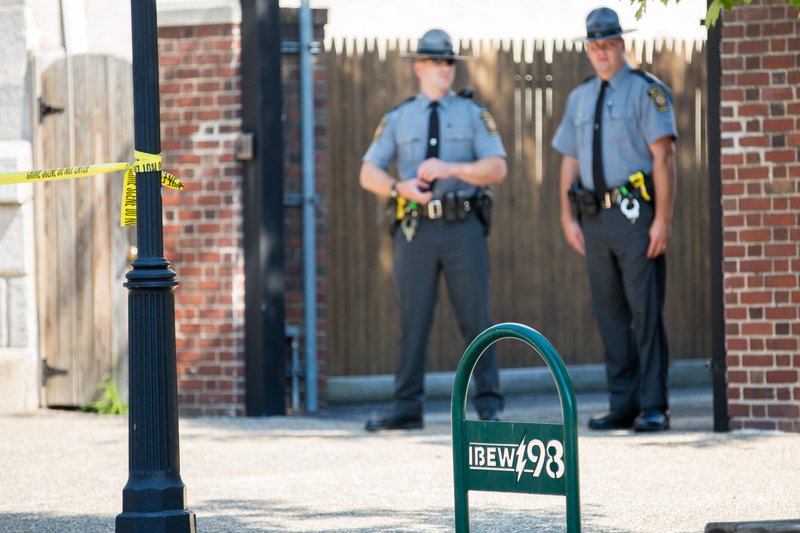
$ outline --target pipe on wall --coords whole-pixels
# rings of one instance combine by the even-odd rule
[[[303,203],[302,208],[303,230],[302,238],[303,248],[303,281],[305,360],[306,411],[315,414],[318,410],[318,390],[317,335],[316,280],[317,276],[316,259],[316,230],[315,165],[313,83],[312,48],[313,29],[312,14],[308,0],[302,0],[299,17],[300,55],[301,125],[302,153],[302,181]]]

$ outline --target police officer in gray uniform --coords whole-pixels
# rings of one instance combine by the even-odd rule
[[[665,292],[665,251],[671,239],[676,180],[674,141],[677,137],[670,90],[657,78],[640,70],[634,70],[625,61],[621,27],[616,13],[607,7],[592,10],[586,19],[587,36],[584,40],[588,57],[596,74],[573,90],[568,99],[565,113],[551,145],[563,155],[561,170],[561,219],[564,235],[571,247],[586,257],[594,310],[605,348],[605,357],[610,396],[610,412],[590,418],[589,427],[596,430],[630,428],[639,431],[661,431],[669,428],[667,380],[668,366],[668,345],[662,318]]]
[[[507,169],[504,149],[494,121],[488,111],[468,97],[452,92],[456,61],[465,58],[455,55],[450,37],[442,30],[432,29],[419,40],[416,52],[404,55],[413,58],[413,70],[419,80],[420,92],[390,111],[384,116],[364,157],[360,174],[360,186],[378,196],[397,200],[391,212],[396,214],[396,230],[393,235],[393,264],[400,322],[398,363],[395,383],[394,406],[389,412],[370,418],[365,425],[368,431],[423,428],[424,375],[429,335],[434,315],[440,271],[444,276],[461,332],[467,344],[490,325],[488,252],[485,234],[486,200],[485,187],[505,180]],[[474,373],[474,404],[481,419],[498,421],[503,404],[494,352],[490,348],[480,359]],[[396,158],[399,177],[388,174],[389,165]]]

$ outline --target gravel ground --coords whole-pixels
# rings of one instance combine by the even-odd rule
[[[449,403],[431,401],[427,407],[425,430],[374,435],[362,431],[365,418],[380,405],[334,406],[318,416],[255,418],[185,418],[180,421],[181,476],[187,487],[187,505],[196,515],[198,532],[449,532],[454,528]],[[586,418],[605,407],[605,395],[585,394],[577,396],[580,420],[580,487],[583,531],[591,532],[702,532],[708,522],[800,519],[800,435],[771,432],[713,433],[711,392],[707,390],[672,390],[673,430],[658,435],[640,435],[627,431],[594,434],[585,429]],[[128,476],[127,419],[45,409],[32,415],[0,417],[0,532],[30,532],[89,533],[114,531],[114,517],[121,512],[121,495]],[[564,532],[566,522],[565,497],[474,492],[469,494],[472,532]],[[507,419],[536,422],[559,422],[560,412],[554,397],[511,397],[506,411]]]

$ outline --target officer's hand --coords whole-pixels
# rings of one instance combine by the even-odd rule
[[[451,163],[443,161],[437,158],[429,158],[422,162],[418,167],[417,174],[418,178],[427,183],[431,183],[437,179],[448,178],[453,176],[454,174]]]
[[[407,200],[416,202],[423,205],[427,204],[432,199],[433,195],[429,190],[421,190],[424,189],[428,189],[428,185],[416,177],[408,180],[401,180],[396,187],[398,194]]]
[[[562,230],[569,245],[578,253],[582,256],[585,256],[585,244],[583,231],[579,223],[573,218],[562,219]]]
[[[647,258],[653,259],[665,253],[667,247],[671,239],[671,225],[656,217],[651,225],[649,229],[649,233],[650,241],[647,252]]]

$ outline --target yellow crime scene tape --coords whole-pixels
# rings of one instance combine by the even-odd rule
[[[120,226],[136,225],[136,185],[135,174],[143,172],[161,172],[161,184],[172,189],[181,190],[185,187],[182,182],[172,174],[162,170],[162,154],[152,154],[135,151],[135,160],[133,164],[125,162],[97,164],[84,166],[67,167],[27,171],[0,172],[0,185],[23,183],[43,182],[78,178],[121,171],[125,170],[120,217]]]

